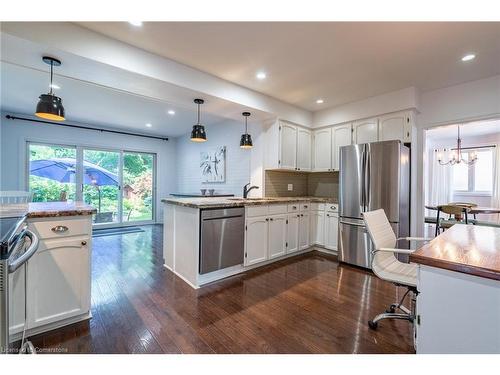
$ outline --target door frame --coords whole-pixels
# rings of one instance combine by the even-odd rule
[[[23,181],[24,189],[29,191],[29,178],[30,144],[48,146],[58,146],[72,148],[76,149],[76,158],[77,162],[76,166],[75,191],[76,200],[83,200],[82,188],[83,180],[83,153],[84,149],[114,152],[119,152],[119,206],[118,213],[120,220],[113,223],[106,223],[98,224],[92,223],[92,227],[101,229],[117,227],[136,226],[147,225],[156,223],[157,205],[157,163],[158,157],[157,153],[149,151],[130,149],[120,149],[97,145],[75,144],[70,144],[63,142],[53,142],[45,140],[25,139],[24,142],[25,148],[24,153],[24,169],[25,173]],[[123,222],[123,153],[135,153],[152,155],[153,159],[152,188],[152,220],[145,220],[129,222]]]

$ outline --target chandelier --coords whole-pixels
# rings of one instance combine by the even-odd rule
[[[468,160],[463,158],[462,153],[463,148],[461,146],[460,130],[460,126],[457,125],[457,148],[445,149],[442,150],[436,149],[435,152],[437,155],[437,159],[440,165],[453,165],[463,163],[469,165],[474,164],[477,160],[477,156],[475,152],[470,152]],[[448,153],[448,161],[443,160],[443,156]]]

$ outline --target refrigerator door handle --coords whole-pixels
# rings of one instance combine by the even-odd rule
[[[339,223],[342,224],[348,225],[352,225],[360,227],[365,227],[365,224],[358,223],[351,221],[346,221],[340,220]]]
[[[365,183],[365,179],[366,157],[366,145],[363,145],[361,159],[361,167],[360,180],[361,178],[360,184],[361,182],[360,191],[361,196],[360,199],[360,212],[365,212],[365,206],[366,208],[365,200],[366,202],[365,196],[366,192]]]
[[[366,159],[365,164],[364,173],[365,203],[364,201],[365,208],[365,212],[369,210],[370,204],[370,195],[371,181],[370,177],[371,173],[371,165],[370,146],[368,143],[365,151],[366,155]]]

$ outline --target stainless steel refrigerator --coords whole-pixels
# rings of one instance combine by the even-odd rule
[[[371,211],[383,208],[398,238],[409,236],[409,227],[410,217],[409,202],[410,188],[409,149],[398,141],[383,141],[374,143],[360,144],[340,147],[339,214],[339,236],[340,244],[339,261],[371,269],[372,253],[373,247],[362,218],[362,212]]]

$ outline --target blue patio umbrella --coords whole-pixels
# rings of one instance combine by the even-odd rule
[[[70,158],[52,158],[50,159],[46,159],[34,160],[30,162],[30,175],[51,179],[63,183],[75,182],[76,166],[76,159]],[[87,185],[91,185],[97,188],[99,195],[99,213],[101,209],[101,192],[99,187],[107,185],[118,186],[119,184],[117,175],[112,173],[106,169],[84,160],[83,165],[84,172],[83,183]]]

